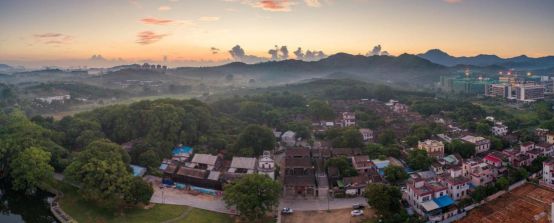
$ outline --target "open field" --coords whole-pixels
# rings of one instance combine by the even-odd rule
[[[64,193],[64,197],[60,200],[60,204],[63,210],[77,221],[83,223],[92,222],[90,223],[129,222],[166,222],[193,223],[208,223],[212,222],[225,223],[230,223],[235,222],[234,218],[229,215],[203,210],[181,205],[176,205],[156,204],[147,209],[140,208],[126,209],[124,213],[118,214],[113,211],[90,203],[83,200],[75,188],[65,184],[61,187]]]
[[[477,208],[469,212],[467,216],[458,222],[465,223],[473,223],[477,222],[490,223],[496,222],[511,223],[539,222],[543,223],[550,222],[549,219],[551,203],[554,199],[554,191],[546,189],[542,187],[531,184],[525,184],[525,185],[516,189],[515,190],[500,197],[495,200]]]
[[[52,113],[45,114],[42,116],[52,116],[55,120],[59,120],[65,116],[70,116],[82,112],[90,111],[94,109],[106,106],[112,105],[125,104],[129,104],[140,101],[144,100],[148,100],[167,99],[165,98],[181,100],[189,99],[200,96],[202,95],[180,94],[165,94],[163,95],[145,96],[141,96],[118,100],[110,101],[112,100],[105,100],[103,104],[93,103],[78,105],[71,107],[69,110]]]
[[[282,216],[282,223],[337,223],[341,222],[354,223],[364,222],[364,221],[374,217],[374,211],[369,208],[364,208],[364,215],[360,216],[352,217],[350,213],[353,209],[348,208],[346,209],[341,209],[328,211],[296,211],[291,215],[286,215]]]

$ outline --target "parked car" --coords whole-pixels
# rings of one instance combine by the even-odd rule
[[[283,215],[292,214],[294,212],[293,209],[289,208],[283,208],[281,211],[281,212]]]
[[[352,208],[356,210],[363,209],[366,207],[362,204],[354,204]]]
[[[353,210],[352,212],[351,210],[351,215],[354,216],[359,216],[363,215],[363,210]]]

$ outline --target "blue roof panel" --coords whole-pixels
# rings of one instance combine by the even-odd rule
[[[454,204],[454,200],[449,196],[448,195],[444,195],[444,196],[439,197],[432,200],[441,208],[446,207],[451,205]]]

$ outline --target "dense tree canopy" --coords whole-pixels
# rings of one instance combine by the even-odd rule
[[[475,145],[474,145],[470,143],[459,140],[455,139],[457,140],[452,140],[452,142],[445,145],[445,152],[448,154],[453,154],[457,153],[464,158],[469,158],[474,155],[475,155],[476,151],[475,150]]]
[[[335,118],[335,114],[331,107],[326,103],[322,101],[316,100],[312,100],[308,105],[308,111],[312,118],[316,120],[332,120]]]
[[[402,196],[399,188],[397,187],[384,184],[370,184],[366,187],[364,195],[369,205],[376,210],[379,215],[383,215],[386,219],[387,218],[393,215],[401,210],[401,202]]]
[[[268,212],[278,205],[281,192],[281,185],[277,182],[264,175],[254,174],[249,174],[225,186],[223,198],[227,206],[236,208],[241,216],[247,219],[251,222],[259,220]]]
[[[324,137],[332,142],[333,147],[338,148],[358,148],[363,146],[363,138],[360,132],[355,128],[350,127],[348,128],[334,128],[327,130]]]
[[[31,147],[26,149],[20,153],[11,161],[10,166],[11,171],[10,174],[13,180],[12,185],[15,190],[25,190],[28,192],[32,193],[44,183],[52,179],[54,168],[49,163],[51,158],[51,154],[38,147]]]
[[[256,125],[250,125],[245,128],[241,134],[240,134],[234,147],[236,154],[247,156],[256,156],[261,155],[264,150],[272,150],[276,144],[274,135],[271,129],[262,126]]]
[[[356,176],[357,174],[356,170],[354,169],[352,165],[351,160],[346,157],[335,157],[328,159],[325,163],[325,165],[326,169],[330,167],[334,167],[338,169],[342,177],[347,177]]]
[[[402,181],[407,179],[409,177],[402,167],[391,165],[390,165],[384,169],[384,175],[386,180],[392,183],[397,184]]]
[[[432,162],[432,159],[428,156],[426,150],[415,149],[411,151],[410,151],[408,155],[407,162],[410,167],[415,170],[425,170],[429,168]]]
[[[78,154],[75,159],[65,170],[65,176],[71,181],[80,184],[80,192],[85,199],[101,203],[111,207],[119,207],[124,204],[125,200],[133,200],[126,198],[131,190],[132,180],[132,176],[126,163],[129,158],[125,158],[125,151],[118,145],[105,140],[99,140],[88,145],[85,150]]]

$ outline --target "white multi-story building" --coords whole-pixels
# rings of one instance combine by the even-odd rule
[[[508,132],[508,127],[502,123],[501,122],[497,122],[491,129],[492,134],[496,136],[505,136]]]
[[[355,113],[351,112],[342,112],[341,115],[341,125],[342,127],[346,127],[355,126],[356,122],[356,118]]]
[[[441,179],[442,181],[446,182],[448,189],[448,194],[451,198],[455,200],[459,200],[464,198],[468,196],[468,192],[471,180],[468,178],[463,176],[462,169],[458,167],[459,168],[454,168],[450,169],[450,175],[446,176]]]
[[[370,129],[366,128],[362,128],[360,129],[359,130],[359,131],[362,136],[364,141],[369,141],[373,139],[374,138],[373,131]]]
[[[448,195],[448,187],[446,183],[432,180],[425,180],[419,177],[416,177],[408,180],[406,189],[403,192],[403,199],[407,201],[410,206],[415,210],[415,212],[432,222],[442,222],[456,215],[458,211],[454,204],[454,200]]]

